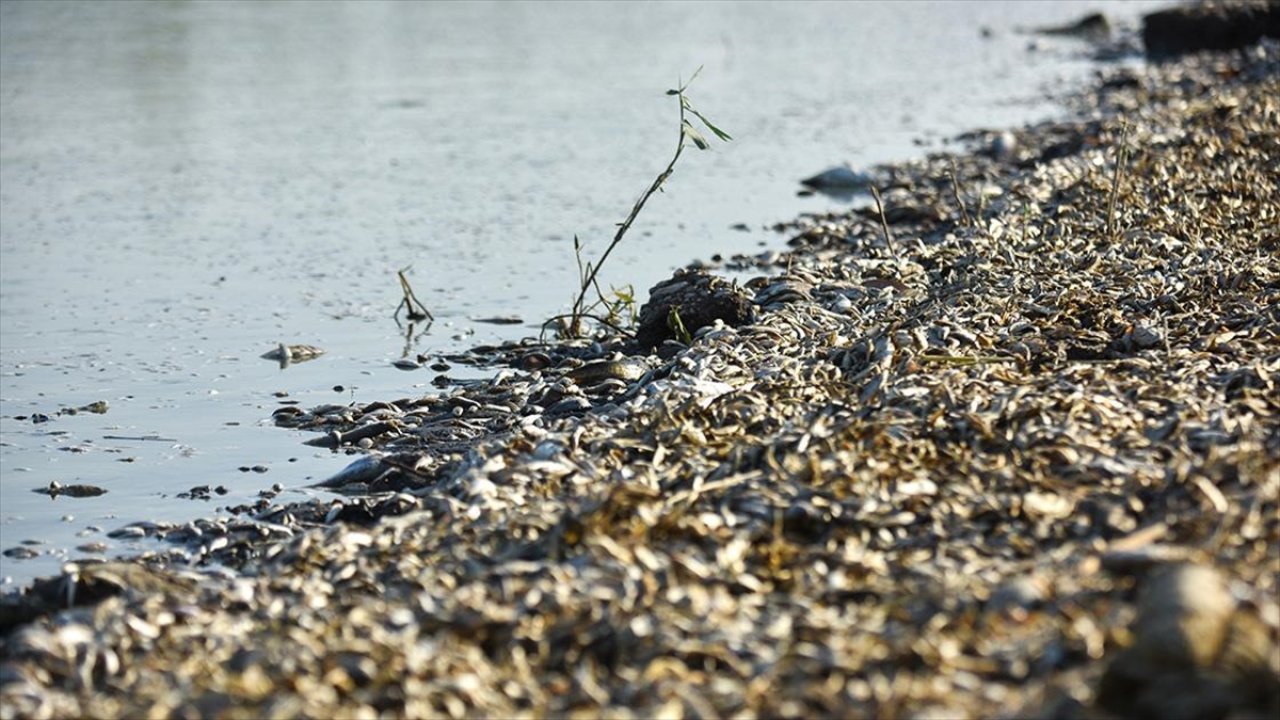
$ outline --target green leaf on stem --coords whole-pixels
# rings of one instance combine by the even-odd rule
[[[690,111],[713,133],[722,141],[732,141],[732,136],[717,127],[713,124],[704,116],[696,110],[689,108]]]
[[[701,150],[705,150],[709,148],[709,143],[692,125],[685,121],[683,125],[683,134],[690,140]]]

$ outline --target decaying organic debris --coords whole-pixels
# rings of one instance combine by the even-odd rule
[[[1244,717],[1280,713],[1277,589],[1280,537],[1280,51],[1265,45],[1245,53],[1110,75],[1076,122],[1019,130],[1001,152],[926,159],[872,172],[886,179],[885,209],[803,219],[794,226],[793,250],[748,284],[757,317],[738,328],[711,323],[670,360],[638,355],[622,339],[569,346],[515,345],[475,354],[509,366],[491,381],[455,384],[440,397],[277,413],[279,423],[324,430],[326,443],[374,451],[333,482],[360,495],[326,505],[278,505],[269,497],[231,522],[140,529],[184,542],[143,572],[137,564],[82,565],[34,587],[3,646],[1,716],[599,716],[1115,716],[1135,712]],[[50,604],[74,608],[24,621]]]
[[[675,276],[651,288],[649,300],[640,310],[636,338],[641,350],[658,347],[664,340],[676,338],[671,326],[676,316],[687,332],[692,333],[717,322],[732,327],[738,327],[750,321],[753,315],[750,299],[743,291],[728,281],[705,273],[680,271]]]

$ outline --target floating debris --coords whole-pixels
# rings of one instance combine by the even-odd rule
[[[51,481],[48,486],[35,488],[34,492],[48,495],[53,499],[63,495],[76,498],[94,497],[108,493],[106,489],[94,485],[84,484],[73,484],[65,485],[57,481]]]
[[[523,324],[524,321],[521,317],[512,315],[513,316],[500,316],[481,318],[472,318],[472,322],[500,325],[514,325]]]
[[[108,410],[108,402],[100,400],[86,405],[74,408],[62,408],[58,411],[57,415],[76,415],[82,412],[86,412],[94,414],[105,414]]]
[[[324,354],[324,350],[314,346],[302,344],[290,345],[280,343],[277,348],[262,355],[263,359],[275,360],[279,362],[282,369],[292,363],[305,362],[316,358]]]
[[[137,441],[142,441],[169,442],[176,443],[178,439],[174,438],[164,437],[157,434],[148,434],[150,435],[134,436],[110,435],[104,435],[103,439],[114,440]]]

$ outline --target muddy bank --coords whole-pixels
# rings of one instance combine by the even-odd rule
[[[456,383],[442,396],[277,412],[277,423],[317,430],[317,442],[372,454],[335,481],[351,498],[329,504],[279,505],[269,496],[229,521],[135,530],[175,540],[173,552],[129,563],[85,564],[7,603],[0,691],[4,717],[161,716],[770,715],[1260,716],[1280,710],[1276,641],[1280,490],[1280,214],[1280,51],[1270,44],[1236,55],[1192,58],[1153,69],[1106,72],[1072,121],[1005,133],[975,133],[972,153],[870,169],[885,206],[795,221],[788,253],[733,259],[761,275],[738,290],[753,306],[737,327],[714,322],[646,352],[629,338],[488,348],[452,360],[505,365],[493,381]]]

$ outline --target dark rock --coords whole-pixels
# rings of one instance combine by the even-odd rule
[[[1040,34],[1074,37],[1096,41],[1105,40],[1111,33],[1110,23],[1102,13],[1092,13],[1075,22],[1066,25],[1040,28],[1035,31]]]
[[[690,335],[720,319],[726,325],[736,327],[750,322],[753,316],[751,303],[745,292],[735,284],[718,277],[701,272],[677,271],[671,278],[651,287],[649,301],[640,309],[636,340],[642,348],[648,350],[660,345],[666,340],[676,338],[668,323],[670,311],[675,308],[684,327]]]
[[[1280,2],[1229,3],[1211,2],[1171,8],[1146,15],[1143,19],[1142,39],[1148,57],[1156,60],[1173,58],[1184,54],[1205,50],[1228,50],[1251,46],[1263,37],[1280,38]]]
[[[181,499],[206,500],[211,499],[212,488],[208,485],[195,486],[185,492],[180,492],[175,496]]]

